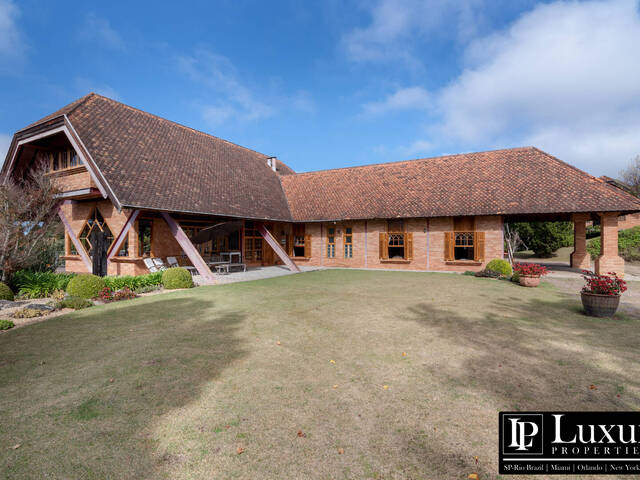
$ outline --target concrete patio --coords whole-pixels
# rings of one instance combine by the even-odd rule
[[[277,266],[253,267],[249,267],[246,272],[240,271],[234,271],[228,274],[219,275],[215,275],[215,284],[226,284],[265,279],[282,276],[291,275],[297,273],[290,271],[285,265],[275,265]],[[301,272],[305,272],[317,270],[321,270],[323,267],[315,267],[299,266]],[[201,285],[204,283],[202,277],[196,274],[193,278],[195,283]]]

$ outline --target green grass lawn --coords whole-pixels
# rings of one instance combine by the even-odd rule
[[[497,423],[499,410],[637,410],[640,406],[640,351],[637,347],[639,320],[628,315],[608,321],[582,316],[578,302],[544,282],[538,289],[527,289],[508,282],[449,274],[328,270],[224,286],[204,287],[92,308],[0,334],[1,478],[163,479],[291,478],[462,479],[477,469],[482,479],[497,478]]]

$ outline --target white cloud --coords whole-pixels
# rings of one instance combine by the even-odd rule
[[[12,136],[7,134],[0,134],[0,169],[4,163],[12,138]]]
[[[409,145],[398,149],[401,155],[406,158],[411,157],[417,158],[418,157],[423,157],[428,154],[433,150],[434,146],[432,142],[425,140],[416,140]]]
[[[481,11],[475,7],[480,5],[480,0],[381,0],[366,4],[372,20],[366,27],[352,29],[341,39],[348,56],[355,62],[401,60],[414,67],[421,65],[416,52],[412,47],[416,38],[436,32],[455,33],[461,39],[467,38],[475,33],[477,24],[481,22]]]
[[[122,37],[111,25],[108,19],[102,17],[92,13],[85,16],[84,23],[80,29],[79,34],[82,39],[102,44],[104,46],[119,50],[124,50],[126,45]]]
[[[13,57],[17,56],[23,52],[25,47],[22,35],[17,25],[17,20],[20,15],[20,11],[12,0],[0,0],[0,55],[4,55]]]
[[[470,43],[465,56],[465,69],[457,78],[439,91],[433,93],[439,120],[432,123],[424,140],[436,144],[433,149],[473,149],[520,145],[535,145],[591,173],[615,175],[632,158],[640,152],[640,65],[637,49],[640,44],[640,16],[636,0],[613,0],[615,1],[559,2],[542,5],[523,15],[506,29]]]
[[[196,82],[207,86],[212,93],[218,97],[216,101],[202,107],[203,117],[210,125],[216,126],[228,120],[249,121],[267,118],[273,115],[275,111],[274,107],[257,99],[251,90],[239,81],[235,68],[226,57],[215,54],[200,48],[193,56],[182,56],[177,59],[179,68],[186,73]]]
[[[370,102],[363,105],[362,112],[365,116],[376,115],[382,114],[398,110],[426,110],[433,107],[431,96],[427,90],[417,86],[398,89],[381,101],[375,102]]]

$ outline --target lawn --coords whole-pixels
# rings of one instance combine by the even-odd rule
[[[482,479],[497,478],[497,422],[499,410],[637,410],[640,406],[640,351],[637,347],[639,319],[626,314],[610,321],[582,316],[578,302],[547,283],[530,290],[508,282],[449,274],[329,270],[224,286],[204,287],[92,308],[0,334],[1,478],[294,479],[300,478],[463,479],[477,469]]]

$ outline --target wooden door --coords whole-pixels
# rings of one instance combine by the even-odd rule
[[[275,258],[276,256],[273,250],[266,241],[263,240],[262,245],[263,249],[262,260],[262,266],[271,266],[275,264]],[[273,224],[265,223],[265,226],[273,236]]]

